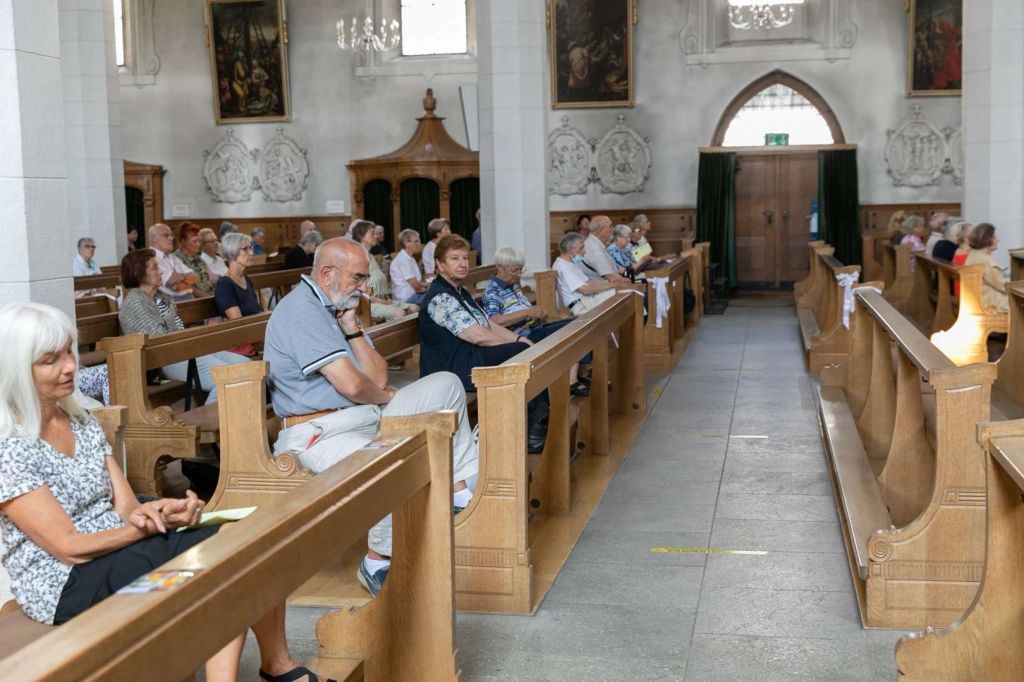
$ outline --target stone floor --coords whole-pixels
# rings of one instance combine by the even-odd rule
[[[674,373],[652,386],[651,415],[544,604],[534,617],[459,614],[457,629],[462,680],[589,680],[858,681],[895,679],[893,647],[901,632],[862,630],[834,506],[793,307],[768,301],[733,304],[723,316],[707,317]],[[288,627],[293,654],[302,658],[314,652],[313,628],[321,610],[290,607]],[[766,551],[763,555],[650,552],[654,547]],[[255,679],[256,649],[250,641],[243,660],[243,679]]]

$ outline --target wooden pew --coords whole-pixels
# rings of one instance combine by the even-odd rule
[[[834,248],[830,246],[817,246],[813,251],[815,258],[812,264],[812,287],[807,288],[797,303],[797,310],[802,339],[810,372],[818,373],[825,366],[841,360],[848,354],[852,343],[850,331],[843,321],[845,289],[836,278],[841,275],[860,275],[859,265],[845,266],[833,256]]]
[[[863,274],[865,281],[883,280],[882,271],[882,266],[879,260],[879,247],[882,242],[873,236],[866,235],[862,237],[862,262]]]
[[[219,430],[216,405],[208,404],[176,415],[168,406],[153,407],[149,399],[145,378],[146,371],[248,343],[263,341],[269,312],[215,325],[183,330],[153,338],[140,334],[104,338],[101,343],[107,359],[111,400],[115,404],[126,405],[128,409],[125,431],[125,441],[128,457],[126,475],[136,494],[159,495],[161,490],[159,470],[162,461],[169,458],[196,458],[201,436],[205,442],[216,442]]]
[[[1008,317],[1005,313],[988,314],[982,305],[984,265],[958,266],[921,254],[914,254],[916,265],[911,296],[906,304],[906,314],[924,332],[931,335],[931,341],[958,365],[988,361],[987,338],[993,332],[1008,332]],[[953,296],[952,282],[959,282],[959,298]]]
[[[975,595],[984,556],[984,457],[973,435],[975,423],[989,419],[991,385],[995,377],[995,366],[988,363],[957,367],[876,291],[865,287],[857,289],[851,352],[843,362],[823,369],[817,391],[821,424],[858,601],[865,627],[916,627],[948,625],[966,609]]]
[[[913,284],[913,277],[910,271],[911,244],[894,245],[885,241],[882,245],[882,280],[884,284],[884,298],[900,312],[904,311],[912,294]]]
[[[816,249],[827,246],[826,242],[819,240],[808,242],[808,253],[809,267],[808,274],[802,279],[794,283],[794,300],[798,307],[811,307],[805,302],[800,301],[806,296],[808,292],[816,290],[818,287],[817,274],[818,276],[817,263],[817,256]]]
[[[439,413],[384,421],[382,435],[398,442],[358,451],[296,490],[265,503],[248,518],[162,566],[161,570],[195,571],[195,575],[174,589],[138,595],[114,595],[0,661],[4,678],[26,680],[181,680],[337,556],[337,549],[359,541],[370,527],[388,513],[394,514],[394,554],[388,579],[378,597],[358,610],[331,611],[317,622],[318,655],[306,664],[322,676],[342,680],[458,680],[455,658],[452,541],[451,437],[455,426],[454,413]]]
[[[633,293],[620,293],[551,336],[497,367],[480,367],[473,369],[480,429],[480,472],[474,500],[455,520],[457,606],[464,611],[529,614],[537,610],[644,419],[646,400],[640,354],[643,341],[641,298]],[[587,491],[584,499],[571,500],[568,420],[569,370],[587,351],[593,351],[591,395],[582,418],[587,455],[578,460],[572,487]],[[549,392],[552,407],[545,450],[531,475],[525,455],[527,402],[546,388]],[[608,337],[614,331],[618,338],[618,351],[611,362]],[[528,526],[528,514],[534,510],[544,511]]]
[[[649,284],[656,278],[663,278],[667,280],[666,286],[669,297],[669,308],[663,314],[659,314],[660,304],[653,283],[648,289],[649,293],[648,298],[649,311],[644,331],[644,365],[662,372],[670,372],[676,365],[685,347],[686,321],[684,311],[684,292],[687,276],[691,272],[694,259],[700,259],[697,251],[691,251],[685,256],[675,259],[671,264],[659,269],[646,271],[647,280]]]
[[[1024,418],[1024,281],[1007,283],[1007,290],[1009,307],[1007,343],[1003,353],[996,364],[997,368],[997,377],[993,387],[992,408],[993,419],[1006,420]]]
[[[109,296],[101,295],[81,297],[75,300],[75,313],[76,319],[109,313],[117,311],[118,307],[117,301]]]
[[[74,277],[73,285],[75,291],[102,289],[111,289],[121,285],[119,272],[118,273],[105,274]]]
[[[963,615],[947,627],[927,630],[902,637],[896,645],[898,680],[908,682],[959,682],[969,680],[983,682],[1013,682],[1024,679],[1024,661],[1019,654],[1024,635],[1024,519],[1024,421],[978,424],[978,439],[986,451],[986,478],[987,518],[985,533],[984,571],[977,596]]]
[[[1019,281],[1024,280],[1024,248],[1019,248],[1010,250],[1011,268],[1011,281]]]

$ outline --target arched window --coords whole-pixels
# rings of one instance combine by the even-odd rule
[[[716,129],[713,146],[738,147],[769,145],[768,138],[779,135],[786,136],[788,145],[827,145],[844,143],[845,139],[837,119],[822,97],[807,84],[788,74],[777,71],[749,85],[729,104]]]

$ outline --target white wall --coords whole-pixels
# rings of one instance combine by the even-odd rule
[[[350,55],[336,48],[334,22],[341,16],[364,13],[362,0],[288,0],[289,48],[293,118],[285,130],[310,152],[311,183],[302,201],[283,204],[263,201],[256,192],[251,202],[230,205],[212,202],[201,175],[202,152],[223,136],[223,127],[214,125],[208,53],[203,42],[203,0],[156,0],[156,45],[163,65],[154,88],[122,87],[123,145],[125,159],[165,165],[165,211],[174,203],[191,203],[193,217],[266,216],[324,212],[327,199],[351,200],[345,164],[352,159],[388,152],[410,136],[425,87],[433,87],[450,134],[465,145],[466,135],[459,106],[458,85],[475,82],[475,75],[436,75],[429,84],[420,76],[382,77],[372,81],[354,78]],[[859,35],[850,60],[714,65],[705,68],[685,65],[678,37],[686,18],[683,0],[638,0],[639,20],[636,43],[636,108],[625,110],[627,121],[652,140],[655,161],[645,192],[626,195],[601,195],[595,184],[587,195],[551,198],[550,210],[608,207],[668,207],[696,204],[698,148],[709,144],[720,115],[731,99],[748,83],[779,67],[808,82],[826,98],[839,118],[848,142],[859,145],[861,201],[871,203],[962,200],[962,191],[946,175],[938,187],[915,189],[893,187],[886,173],[883,153],[887,128],[894,128],[915,102],[922,103],[927,117],[941,127],[960,122],[960,98],[905,98],[906,21],[902,3],[889,0],[859,0],[854,3]],[[588,136],[598,136],[614,124],[620,109],[549,111],[549,128],[557,127],[564,112]],[[235,135],[257,148],[274,133],[274,124],[234,125]]]
[[[390,152],[413,135],[426,87],[432,87],[448,131],[460,143],[467,144],[458,90],[459,85],[475,82],[475,75],[436,75],[429,84],[422,76],[381,77],[374,80],[358,80],[353,76],[352,55],[337,48],[335,20],[365,14],[362,0],[291,0],[287,1],[292,121],[284,124],[286,133],[307,149],[310,168],[309,186],[300,202],[281,203],[264,201],[258,191],[249,202],[234,204],[215,203],[207,191],[202,174],[203,152],[224,136],[226,126],[215,125],[209,57],[204,41],[204,0],[155,0],[155,42],[162,66],[154,87],[121,86],[123,158],[133,161],[160,164],[168,170],[164,180],[164,211],[170,217],[172,203],[190,203],[193,217],[246,217],[324,214],[326,200],[343,199],[350,211],[351,200],[345,164],[351,160]],[[251,148],[261,147],[274,133],[277,124],[248,124],[232,124],[235,134]]]

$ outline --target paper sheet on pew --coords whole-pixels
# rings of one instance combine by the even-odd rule
[[[238,521],[245,518],[255,511],[257,507],[252,506],[250,507],[234,508],[202,513],[199,521],[196,525],[178,528],[176,532],[182,532],[188,529],[222,524],[228,522]]]
[[[653,250],[651,245],[648,243],[637,247],[632,250],[632,255],[634,262],[638,262],[646,256],[651,254]]]
[[[143,594],[156,591],[169,591],[179,586],[194,577],[202,569],[193,569],[191,570],[177,570],[153,571],[138,578],[126,586],[118,590],[116,594]]]

